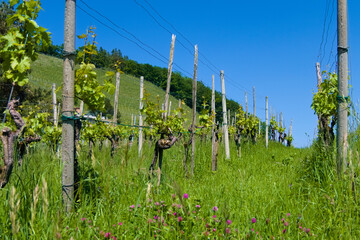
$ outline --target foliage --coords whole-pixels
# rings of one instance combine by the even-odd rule
[[[259,129],[259,122],[260,120],[255,116],[251,114],[250,115],[246,115],[246,113],[244,112],[242,107],[240,107],[237,112],[236,115],[237,119],[236,123],[237,127],[241,134],[251,138],[255,141],[256,136]]]
[[[166,113],[166,111],[161,109],[159,104],[160,100],[158,96],[157,103],[155,103],[149,100],[149,94],[145,93],[143,100],[145,103],[145,105],[141,111],[142,114],[146,115],[145,122],[152,126],[155,132],[162,135],[169,135],[172,133],[179,133],[184,131],[184,126],[185,119],[179,116],[183,113],[183,108],[179,108],[175,110],[172,110],[170,114],[168,114],[165,120],[164,116]]]
[[[90,63],[90,59],[95,55],[97,55],[96,44],[95,37],[96,39],[95,29],[94,27],[90,27],[86,34],[78,36],[79,39],[84,39],[85,42],[84,47],[81,51],[78,52],[77,58],[81,61],[79,69],[76,70],[75,77],[75,95],[87,104],[89,108],[92,112],[105,111],[105,96],[104,92],[107,92],[113,95],[115,88],[111,82],[114,75],[113,73],[108,73],[107,76],[110,80],[105,80],[105,82],[102,86],[97,80],[97,75],[95,71],[95,65]]]
[[[2,1],[0,5],[0,35],[5,35],[9,27],[8,28],[7,22],[6,20],[9,15],[13,15],[15,13],[13,7],[10,7],[10,5],[4,1]]]
[[[28,78],[27,75],[30,68],[30,63],[37,58],[36,48],[41,42],[44,47],[50,42],[50,35],[45,28],[39,26],[35,21],[41,8],[40,5],[40,1],[33,0],[25,1],[19,4],[19,0],[10,0],[10,6],[13,7],[17,4],[16,12],[7,18],[7,24],[9,28],[6,34],[0,37],[0,44],[2,47],[0,51],[0,55],[3,60],[2,67],[4,79],[9,79],[20,86],[22,86],[28,82]],[[17,27],[14,23],[18,23],[22,27]]]
[[[328,121],[332,118],[334,119],[336,115],[337,109],[337,103],[338,87],[337,89],[338,81],[337,74],[324,71],[323,76],[324,74],[328,77],[324,79],[320,86],[320,88],[318,92],[314,94],[313,99],[313,103],[312,101],[311,107],[315,112],[316,114],[326,118],[328,119]]]
[[[62,127],[54,126],[53,122],[49,121],[50,114],[46,112],[38,112],[40,107],[35,107],[33,111],[28,114],[28,115],[23,117],[26,124],[26,130],[23,137],[41,136],[41,141],[45,143],[49,146],[54,150],[56,150],[56,147],[60,142],[62,134]]]
[[[275,120],[275,116],[272,116],[270,120],[270,127],[275,130],[279,130],[280,126],[279,128],[279,123]]]
[[[208,105],[206,100],[204,96],[203,98],[203,102],[202,106],[203,106],[202,110],[200,111],[199,118],[199,122],[200,126],[201,126],[208,129],[211,128],[214,123],[215,119],[214,120],[214,115],[210,113],[209,105]]]

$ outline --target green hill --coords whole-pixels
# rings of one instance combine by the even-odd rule
[[[62,85],[63,79],[63,60],[58,58],[40,54],[38,60],[32,63],[31,71],[29,78],[30,85],[36,88],[41,88],[47,90],[52,90],[52,84],[55,83],[57,88]],[[139,111],[139,79],[129,75],[122,74],[120,79],[119,100],[119,108],[121,115],[121,122],[127,124],[131,122],[131,114],[138,115]],[[155,100],[158,95],[162,104],[165,95],[165,91],[149,82],[145,79],[144,83],[145,91],[150,94],[152,99]],[[102,69],[96,69],[100,82],[104,81],[106,70]],[[170,96],[170,100],[172,103],[172,109],[177,108],[179,100],[172,96]],[[187,119],[190,119],[190,107],[184,106]],[[115,96],[106,96],[111,104],[111,111]],[[60,102],[62,92],[60,88],[57,94],[57,98]],[[74,105],[79,106],[79,101],[76,101]]]

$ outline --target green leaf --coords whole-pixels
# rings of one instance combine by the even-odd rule
[[[11,7],[12,7],[19,3],[19,0],[10,0],[9,2]]]

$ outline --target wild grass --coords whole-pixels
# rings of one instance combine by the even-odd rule
[[[315,181],[311,174],[307,178],[303,170],[307,163],[316,153],[317,149],[303,149],[287,148],[276,143],[270,143],[269,149],[265,149],[263,141],[257,144],[243,143],[242,150],[242,158],[236,157],[236,146],[231,144],[231,159],[226,161],[222,147],[219,153],[218,172],[211,172],[211,143],[198,140],[197,145],[194,178],[185,178],[183,168],[183,148],[181,142],[165,152],[160,186],[157,186],[157,176],[152,177],[151,193],[147,198],[147,192],[149,180],[148,169],[152,159],[152,146],[145,142],[143,156],[138,156],[136,142],[130,147],[125,143],[119,146],[114,158],[110,158],[110,152],[107,146],[95,150],[95,164],[88,158],[86,143],[79,154],[81,179],[74,212],[69,214],[63,212],[61,193],[61,163],[55,154],[50,154],[47,148],[39,144],[32,148],[21,166],[15,168],[9,184],[5,188],[0,190],[0,234],[3,239],[146,239],[154,238],[163,239],[247,239],[300,239],[304,238],[325,239],[354,239],[360,237],[358,179],[349,173],[342,179],[334,178],[322,183]],[[14,211],[18,200],[19,208]]]

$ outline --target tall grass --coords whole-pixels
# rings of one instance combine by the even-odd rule
[[[197,146],[194,178],[185,178],[182,164],[183,148],[180,142],[165,152],[160,186],[156,187],[157,177],[153,176],[150,196],[146,198],[149,180],[148,168],[152,159],[153,149],[145,142],[143,156],[138,156],[136,142],[130,147],[125,143],[120,145],[114,158],[110,158],[110,150],[106,146],[101,150],[95,149],[95,164],[88,158],[87,147],[83,146],[82,150],[79,154],[81,180],[76,201],[76,210],[68,215],[62,211],[61,188],[61,162],[42,145],[35,146],[27,156],[22,167],[16,167],[9,183],[5,189],[0,190],[0,234],[3,239],[104,239],[108,238],[117,239],[188,239],[217,238],[240,239],[244,238],[257,239],[281,238],[290,239],[306,238],[325,239],[347,239],[360,237],[358,179],[347,175],[342,179],[328,179],[325,185],[304,177],[304,168],[317,149],[303,149],[287,148],[276,143],[270,143],[269,149],[265,149],[263,141],[257,144],[243,143],[242,150],[242,158],[236,158],[236,145],[231,145],[231,159],[226,161],[222,147],[219,153],[218,172],[211,172],[211,143],[198,141]],[[14,211],[17,200],[20,201],[18,210]],[[18,223],[19,230],[15,231]]]

